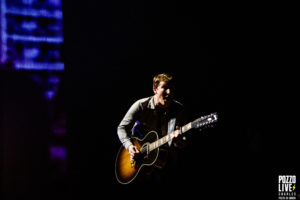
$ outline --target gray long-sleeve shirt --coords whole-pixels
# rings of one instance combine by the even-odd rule
[[[172,100],[171,104],[168,109],[161,113],[155,105],[155,100],[154,95],[150,97],[144,98],[137,101],[132,105],[120,123],[117,130],[118,136],[123,146],[127,149],[132,143],[130,139],[132,133],[132,129],[135,123],[138,121],[145,126],[150,130],[154,130],[160,132],[159,135],[163,136],[175,130],[175,126],[183,126],[185,122],[185,119],[183,105],[177,101]],[[142,133],[145,135],[146,133]]]

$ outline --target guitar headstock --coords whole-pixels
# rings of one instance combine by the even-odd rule
[[[192,122],[192,127],[195,128],[206,127],[206,126],[214,124],[216,121],[217,123],[218,117],[217,113],[211,113],[211,114],[204,116],[201,117],[197,119]]]

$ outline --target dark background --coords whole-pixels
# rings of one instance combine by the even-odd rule
[[[257,73],[256,66],[250,66],[257,55],[244,48],[245,44],[237,42],[236,38],[243,38],[235,30],[238,25],[224,19],[214,11],[214,7],[203,4],[196,4],[189,1],[182,2],[174,1],[155,2],[151,1],[133,1],[129,2],[119,1],[92,3],[88,1],[85,5],[73,3],[65,5],[64,17],[65,23],[65,38],[67,83],[69,115],[70,151],[69,163],[73,195],[92,195],[101,196],[105,194],[121,193],[129,197],[135,194],[133,187],[119,185],[114,176],[114,167],[115,157],[120,146],[116,131],[117,126],[132,103],[138,99],[152,95],[152,78],[156,73],[169,72],[176,77],[176,99],[185,105],[190,121],[210,112],[218,112],[220,119],[216,127],[203,133],[191,132],[189,147],[185,151],[184,163],[178,182],[163,186],[169,189],[176,187],[183,189],[178,193],[200,196],[217,196],[224,197],[229,194],[233,198],[252,194],[254,196],[262,189],[261,184],[257,184],[257,179],[264,172],[263,139],[260,118],[255,118],[263,102],[258,98],[261,91],[258,87],[261,82],[262,75]],[[155,189],[159,186],[151,186],[149,190]]]
[[[64,54],[65,70],[61,87],[59,106],[63,106],[67,111],[67,145],[68,149],[67,172],[62,176],[60,185],[56,183],[46,189],[39,183],[52,184],[43,181],[43,175],[47,176],[47,163],[39,164],[45,168],[22,173],[29,175],[24,182],[28,185],[28,196],[32,196],[35,186],[41,187],[39,197],[69,199],[98,198],[108,195],[113,198],[122,194],[126,199],[140,197],[145,190],[147,196],[163,195],[163,197],[193,196],[213,199],[230,198],[239,199],[277,196],[277,179],[280,174],[296,174],[294,160],[295,142],[285,128],[283,132],[269,130],[281,123],[269,119],[281,115],[281,104],[273,99],[283,95],[280,84],[274,84],[276,70],[271,60],[280,61],[269,50],[277,45],[270,46],[265,31],[265,25],[260,19],[254,19],[243,11],[233,13],[225,10],[219,13],[215,6],[189,1],[165,1],[161,2],[147,1],[84,1],[73,1],[63,3],[64,23]],[[176,99],[185,105],[189,120],[214,112],[219,113],[219,121],[215,127],[202,132],[190,131],[188,148],[183,151],[184,163],[179,174],[178,182],[163,186],[152,186],[135,188],[118,184],[115,178],[114,169],[115,158],[120,146],[116,131],[119,123],[132,103],[138,99],[152,95],[152,77],[161,72],[170,72],[176,78]],[[30,116],[30,106],[43,112],[43,101],[39,103],[24,103],[19,107],[24,107],[24,116],[19,118],[20,124],[27,115],[28,119],[47,119],[43,116]],[[11,95],[21,95],[24,89],[33,88],[30,84],[16,90]],[[9,106],[12,111],[18,103],[13,104],[7,100],[3,107]],[[5,118],[9,124],[9,112],[2,108]],[[36,89],[30,89],[33,100],[35,93]],[[20,166],[24,166],[29,163],[24,159]],[[274,97],[270,94],[275,90],[279,92]],[[167,190],[171,190],[171,196],[167,195]],[[34,127],[29,129],[26,133],[33,129],[40,132]],[[15,109],[13,113],[17,115],[19,111]],[[39,128],[48,127],[39,124]],[[3,127],[8,127],[4,120]],[[31,173],[35,178],[32,182]],[[271,69],[264,67],[272,65]]]

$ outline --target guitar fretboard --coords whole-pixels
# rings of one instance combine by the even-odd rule
[[[182,134],[186,132],[192,128],[192,124],[191,122],[187,124],[182,127],[181,128],[180,130],[176,130],[157,140],[149,145],[149,151],[151,151],[159,147],[172,140],[177,132],[180,134]]]

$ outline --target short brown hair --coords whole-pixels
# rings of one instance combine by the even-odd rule
[[[154,75],[153,82],[153,87],[156,88],[158,87],[159,83],[163,81],[166,82],[172,82],[173,78],[172,75],[166,73],[162,73],[160,74],[159,74],[155,76]]]

